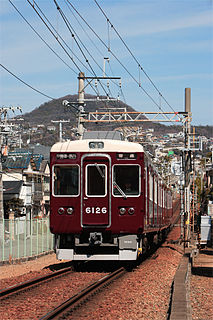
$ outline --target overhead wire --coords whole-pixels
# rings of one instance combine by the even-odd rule
[[[121,41],[132,57],[138,65],[139,68],[145,75],[151,83],[155,89],[159,94],[161,97],[171,109],[175,112],[175,111],[171,105],[168,102],[157,87],[147,73],[141,65],[125,42],[119,33],[115,28],[114,26],[109,19],[102,8],[101,7],[97,1],[98,0],[94,0],[94,1],[104,16],[107,20],[108,24],[110,24],[111,28],[113,28],[113,29]],[[140,85],[140,81],[139,79],[139,83]]]
[[[66,49],[64,49],[64,48],[60,41],[58,41],[58,36],[61,40],[67,47],[76,58],[83,66],[89,73],[89,69],[87,68],[73,51],[67,44],[54,27],[40,8],[35,1],[33,1],[33,5],[30,1],[27,0],[28,2],[33,8],[43,22],[65,51],[67,53]],[[78,73],[72,68],[57,54],[55,50],[53,50],[49,44],[45,41],[35,29],[27,20],[13,3],[9,0],[10,3],[19,14],[22,18],[30,27],[37,35],[47,46],[64,64],[76,74]],[[69,54],[68,54],[69,58],[70,58],[77,68],[80,73],[81,70],[74,61],[72,57],[69,56]],[[43,20],[39,13],[35,10],[34,6],[38,7],[37,8],[44,18]],[[99,92],[96,91],[91,83],[89,84],[98,96],[99,94],[100,96]],[[109,95],[103,87],[103,89],[108,97],[111,93],[109,89]],[[51,27],[51,28],[49,28],[47,24],[45,23],[44,19],[46,20]],[[50,29],[53,28],[54,32]],[[103,69],[98,65],[101,70]],[[90,56],[92,57],[91,53]]]
[[[79,21],[75,15],[72,11],[71,8],[75,11],[78,15],[86,24],[87,26],[86,20],[79,14],[75,8],[70,2],[71,1],[64,0],[64,1],[67,5],[73,15],[78,22],[81,27],[92,43],[102,57],[104,56],[100,51],[99,49],[94,43],[88,34],[85,29]],[[119,87],[122,93],[124,99],[126,102],[125,96],[124,98],[124,94],[121,88],[120,87],[114,80],[110,79],[112,83]],[[99,65],[99,67],[103,72],[103,70]],[[107,76],[108,76],[107,72],[106,75]],[[69,3],[70,7],[68,5]],[[111,95],[112,97],[112,94]]]
[[[51,33],[55,38],[66,53],[79,71],[80,72],[80,68],[61,43],[58,39],[58,36],[68,48],[73,53],[72,51],[63,39],[54,28],[50,22],[39,7],[35,1],[33,1],[33,5],[29,0],[27,0],[28,2],[35,11]],[[108,47],[105,43],[94,30],[80,14],[70,2],[71,1],[67,0],[67,2],[84,22],[88,27],[108,50],[112,55],[121,65],[125,70],[132,78],[135,81],[139,84],[139,86],[160,110],[162,110],[161,106],[155,101],[152,97],[140,84],[137,80],[111,50],[108,43]],[[126,44],[112,24],[107,16],[96,0],[94,0],[97,5],[107,20],[107,21],[115,31],[118,36],[129,52],[134,59],[138,64],[138,66],[145,74],[158,92],[161,98],[174,110],[168,103],[155,85],[151,79],[147,74]],[[31,28],[48,47],[53,53],[75,73],[78,73],[68,65],[47,43],[24,17],[14,4],[9,0],[10,3],[25,21]],[[72,28],[63,12],[60,13],[62,17],[67,26],[76,42],[79,49],[89,66],[92,71],[92,73],[96,76],[95,72],[79,44],[75,38]],[[1,65],[7,71],[10,73],[20,81],[37,92],[51,99],[55,99],[51,97],[34,88],[15,75],[11,72],[5,67]],[[55,32],[56,32],[57,36],[54,33],[38,12],[35,8],[36,6],[48,22]],[[87,49],[78,36],[75,31],[76,36],[82,45],[89,55],[93,58]],[[89,69],[82,63],[78,57],[74,54],[80,63],[89,71]],[[60,9],[56,1],[54,0],[58,10]],[[108,94],[101,83],[103,89],[108,97]],[[97,93],[97,92],[90,83],[89,83],[93,89]],[[96,63],[101,70],[103,69]],[[120,86],[122,94],[122,88]],[[123,94],[124,99],[125,98]]]
[[[80,69],[76,62],[74,61],[73,57],[71,57],[69,53],[63,45],[64,43],[65,45],[75,57],[84,67],[86,69],[89,71],[85,65],[81,62],[77,55],[74,54],[71,49],[60,35],[56,30],[43,12],[35,1],[33,0],[33,5],[30,0],[27,0],[27,1],[47,28],[59,44],[71,60],[74,64],[80,73]],[[63,43],[63,44],[60,42],[58,38],[60,38]],[[48,22],[47,24],[45,21],[45,20]],[[35,8],[36,6],[37,8],[37,9]],[[39,10],[40,12],[40,13],[38,12]],[[44,18],[42,18],[43,15]],[[49,26],[50,24],[51,28]],[[54,29],[54,33],[53,31]],[[42,13],[42,16],[41,15]]]
[[[118,86],[122,96],[123,96],[124,101],[126,104],[126,100],[122,89],[121,82]],[[113,76],[114,76],[114,73],[112,69],[110,61],[108,61],[109,67]]]
[[[0,66],[14,77],[21,82],[33,90],[42,95],[52,100],[56,98],[54,98],[48,95],[33,87],[17,76],[4,66],[5,65],[0,64]]]
[[[23,181],[24,180],[17,177],[7,173],[8,172],[2,171],[0,171],[0,174],[4,174],[8,176],[9,177],[11,177],[19,181]],[[13,188],[9,188],[5,190],[7,191],[12,190],[16,188],[14,187]]]
[[[117,61],[127,73],[134,81],[135,82],[139,85],[139,83],[137,79],[135,77],[120,60],[106,44],[97,33],[89,24],[82,16],[69,0],[66,1],[69,3],[69,4],[75,11],[88,27],[95,35],[103,45],[111,54]],[[139,86],[140,88],[150,99],[161,111],[162,109],[159,105],[149,93],[141,86]]]
[[[23,15],[14,4],[11,0],[8,0],[10,3],[22,18],[36,34],[45,44],[63,63],[72,71],[76,74],[78,73],[72,68],[59,56],[55,50],[51,48],[51,47],[41,36]]]
[[[63,39],[55,29],[45,15],[38,5],[35,0],[33,0],[33,5],[30,0],[27,0],[27,1],[33,9],[44,24],[62,48],[76,67],[80,73],[81,71],[81,70],[77,63],[76,63],[62,43],[63,42],[67,47],[70,51],[76,58],[84,67],[89,73],[90,71],[85,64],[83,64],[77,56],[66,43]],[[91,87],[95,92],[97,95],[97,92],[91,84],[90,85]],[[38,10],[36,8],[37,6]],[[40,13],[38,11],[39,9]],[[43,17],[41,15],[42,13]],[[46,21],[44,20],[45,18],[46,20]],[[61,41],[59,39],[60,37]],[[49,26],[48,24],[49,22]],[[50,27],[51,25],[51,29]],[[54,29],[54,33],[53,31]],[[57,37],[56,35],[57,33]]]
[[[68,9],[76,20],[77,22],[80,26],[83,31],[91,42],[92,44],[98,52],[101,58],[105,57],[104,56],[103,54],[92,39],[89,35],[88,33],[74,13],[71,8],[68,4],[66,0],[64,0],[64,2],[67,6]],[[90,55],[95,63],[96,63],[101,71],[103,71],[102,67],[97,63],[91,54]],[[112,79],[110,79],[112,83],[119,87],[119,85]],[[113,75],[114,76],[111,66],[110,67],[111,72]],[[122,93],[124,99],[125,101],[125,98],[123,92]],[[109,77],[109,76],[106,72],[106,76]],[[111,96],[113,95],[110,92]],[[110,63],[109,64],[110,66]],[[121,90],[122,92],[122,89]]]
[[[81,28],[91,42],[98,52],[101,58],[102,56],[103,58],[103,55],[99,48],[98,47],[89,35],[85,28],[83,26],[80,22],[79,20],[74,13],[70,7],[67,3],[66,0],[64,0],[64,2],[66,5],[68,9],[71,13]]]
[[[98,52],[101,58],[103,58],[104,55],[103,54],[100,50],[96,45],[89,35],[88,33],[82,25],[79,20],[74,13],[70,7],[67,3],[66,0],[64,0],[65,3],[68,9],[76,20],[77,22],[80,26],[83,31],[91,42],[92,44]],[[85,49],[88,53],[94,62],[99,68],[103,73],[103,69],[97,62],[94,58],[93,56],[86,47],[80,39],[81,38],[77,35],[76,31],[74,31],[79,40],[81,42]],[[113,83],[118,86],[118,84],[114,81],[111,78],[112,83]],[[109,88],[109,93],[112,97],[113,96],[110,89]],[[108,76],[107,72],[106,75],[107,76]],[[73,27],[71,28],[74,30]],[[104,86],[104,83],[103,84]]]
[[[37,1],[33,1],[33,5],[29,0],[27,0],[28,2],[38,15],[43,22],[44,22],[48,29],[59,43],[62,47],[64,50],[64,48],[58,40],[58,36],[59,37],[64,44],[76,58],[83,66],[88,72],[91,72],[87,67],[79,58],[67,44],[54,27],[41,9],[36,2]],[[42,18],[38,12],[39,11],[44,18],[48,23],[57,35],[56,37],[54,34]],[[99,94],[90,82],[86,79],[86,80],[91,87],[98,96]],[[78,69],[80,73],[82,71],[77,65],[74,61],[74,59],[68,55],[69,57]],[[74,39],[76,43],[76,41],[74,33],[70,30],[71,31],[72,39]],[[68,20],[64,14],[62,13],[67,23],[70,24]],[[55,3],[57,9],[60,8],[56,1],[53,2]],[[38,10],[38,11],[34,9],[34,6],[36,6]],[[84,57],[86,61],[87,63],[87,58],[85,57]],[[91,53],[90,55],[92,56]],[[71,25],[70,26],[71,28]],[[79,45],[78,46],[79,48]]]
[[[82,42],[76,33],[76,31],[74,35],[73,31],[74,32],[72,27],[63,11],[59,6],[56,0],[53,0],[63,20],[72,36],[72,37],[77,45],[86,62],[91,70],[94,76],[97,76],[91,64],[85,54],[83,50],[78,42],[76,38],[77,37],[79,41],[84,48],[87,52],[88,53],[89,53],[87,49]],[[108,97],[108,93],[107,92],[100,81],[99,82],[102,87],[102,88]],[[90,54],[89,55],[92,57]]]

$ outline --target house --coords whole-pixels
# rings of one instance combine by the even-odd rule
[[[23,180],[18,180],[14,181],[11,180],[7,181],[3,181],[3,196],[4,206],[3,204],[4,210],[4,215],[5,219],[9,219],[9,214],[11,210],[15,215],[16,216],[21,216],[23,212],[24,204],[24,199],[21,199],[21,193],[23,194],[23,190],[22,193],[21,191],[23,187]]]
[[[48,214],[49,210],[49,175],[50,173],[48,160],[44,160],[43,154],[33,154],[30,150],[17,149],[17,151],[8,153],[8,154],[3,165],[3,173],[2,177],[3,181],[3,188],[4,214],[7,218],[10,210],[11,209],[15,210],[15,215],[26,215],[27,218],[31,218],[37,216],[42,216]]]
[[[47,131],[56,131],[56,127],[52,125],[48,125],[50,126],[47,126]]]

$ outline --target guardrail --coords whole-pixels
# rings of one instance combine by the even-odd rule
[[[49,230],[49,218],[36,219],[26,220],[24,216],[21,218],[11,219],[7,220],[7,219],[0,220],[0,262],[6,261],[10,261],[21,258],[30,257],[53,250],[53,236]]]

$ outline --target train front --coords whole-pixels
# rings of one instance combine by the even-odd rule
[[[51,198],[50,229],[55,235],[55,251],[58,259],[73,260],[120,260],[131,261],[136,260],[140,250],[144,219],[144,196],[143,187],[144,183],[143,174],[144,170],[143,147],[138,144],[115,140],[92,140],[69,141],[55,144],[51,150]]]

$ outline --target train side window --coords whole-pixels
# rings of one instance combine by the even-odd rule
[[[154,181],[152,173],[149,171],[149,199],[153,201],[153,179]]]
[[[86,195],[89,196],[106,196],[107,192],[106,179],[106,169],[107,171],[106,165],[95,164],[91,164],[86,166]]]
[[[128,195],[131,196],[139,196],[140,194],[140,167],[137,165],[114,165],[113,170],[113,185],[114,183],[113,190],[113,195],[118,196]]]
[[[75,196],[79,194],[79,166],[75,165],[71,165],[69,166],[54,166],[54,172],[53,176],[54,182],[53,180],[54,191],[54,195],[62,196]]]

